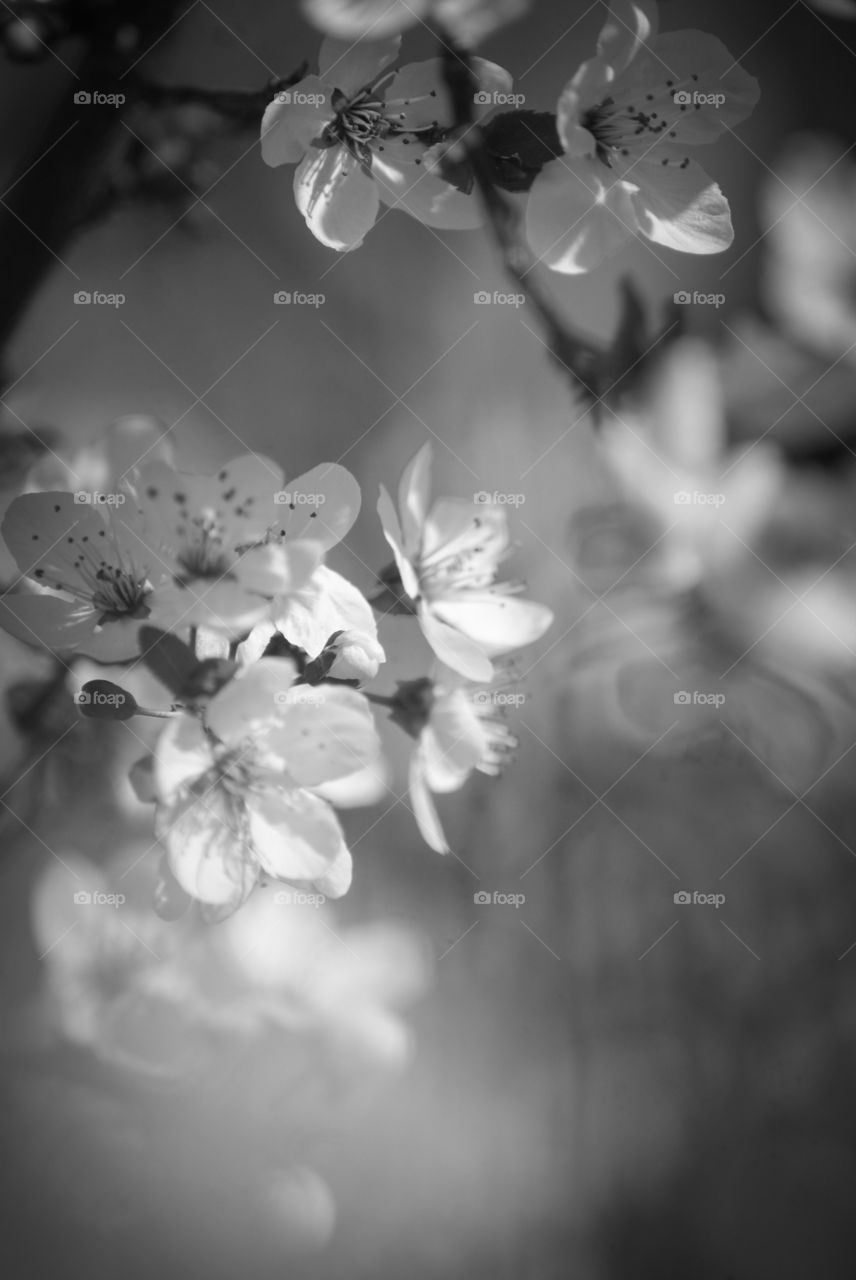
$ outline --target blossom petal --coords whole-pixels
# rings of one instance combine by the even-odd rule
[[[429,440],[417,452],[404,469],[399,483],[398,500],[404,546],[410,556],[418,552],[422,543],[422,529],[428,514],[433,460],[433,446]]]
[[[418,749],[411,756],[409,771],[409,799],[420,834],[431,849],[440,854],[446,855],[451,851],[441,824],[433,798],[425,777]]]
[[[234,745],[261,732],[270,721],[281,715],[298,672],[291,659],[268,657],[239,668],[232,679],[219,690],[208,705],[206,719],[209,728],[225,745]]]
[[[617,75],[634,60],[649,39],[656,34],[658,22],[657,6],[654,0],[611,0],[608,17],[599,35],[597,46],[597,52]]]
[[[301,789],[269,789],[254,798],[248,808],[250,837],[263,869],[278,880],[316,883],[322,881],[334,891],[329,896],[341,896],[350,885],[350,855],[338,820],[332,808],[323,800]]]
[[[649,147],[654,129],[662,134],[664,144],[674,139],[674,145],[707,143],[713,140],[745,119],[757,104],[760,93],[758,82],[740,67],[722,42],[707,33],[693,30],[682,30],[659,35],[637,56],[624,73],[612,83],[611,92],[617,103],[635,105],[640,97],[644,102],[644,114],[658,122],[640,134],[640,146]]]
[[[283,597],[305,585],[319,565],[322,552],[317,542],[305,540],[296,540],[284,545],[272,543],[252,547],[242,554],[232,571],[233,576],[243,589],[262,596],[273,597]]]
[[[376,638],[377,629],[373,611],[362,593],[342,575],[323,565],[314,573],[308,583],[286,601],[283,610],[274,614],[274,626],[292,643],[304,649],[312,658],[318,655],[334,632],[353,630],[363,631]]]
[[[434,58],[421,62],[408,64],[395,73],[385,93],[385,113],[404,131],[425,129],[433,125],[448,128],[455,124],[455,114],[445,83],[442,58]],[[510,94],[513,82],[510,73],[498,65],[481,58],[472,60],[472,70],[478,82],[478,92],[493,99],[494,94]],[[475,104],[477,114],[482,114],[491,109],[492,102],[482,102],[477,98]]]
[[[215,786],[205,795],[188,794],[168,806],[159,807],[155,830],[167,849],[170,869],[183,890],[201,903],[224,909],[224,913],[234,911],[248,896],[257,881],[258,867],[254,853],[246,842],[236,805],[227,794]]]
[[[413,600],[419,596],[419,581],[405,549],[402,530],[393,502],[385,487],[381,485],[377,509],[380,517],[385,538],[392,550],[404,590]]]
[[[564,274],[577,274],[589,271],[620,250],[632,239],[636,226],[636,218],[628,193],[620,183],[604,184],[594,163],[584,158],[568,158],[547,164],[532,186],[526,212],[527,235],[535,254],[552,269]]]
[[[390,162],[385,157],[382,162],[376,153],[372,165],[380,199],[392,209],[400,209],[426,225],[445,230],[468,230],[483,225],[484,214],[479,198],[474,194],[462,192],[432,172],[412,164],[402,165]]]
[[[454,597],[434,599],[431,610],[436,618],[463,633],[487,655],[494,656],[525,646],[539,639],[553,622],[552,611],[542,604],[505,593],[488,591],[483,593],[470,592]]]
[[[339,543],[351,529],[359,513],[361,502],[361,493],[359,485],[351,473],[340,464],[324,462],[290,481],[276,497],[271,523],[275,534],[288,540],[310,539],[326,551]]]
[[[321,135],[325,126],[334,116],[327,86],[318,76],[308,76],[291,88],[279,93],[267,107],[262,118],[261,133],[261,155],[266,164],[273,167],[286,163],[298,163],[315,139]]]
[[[157,741],[154,753],[153,774],[157,796],[163,802],[169,804],[203,776],[212,765],[213,760],[210,742],[199,720],[194,716],[183,714],[169,721]]]
[[[294,190],[297,205],[312,233],[327,246],[340,251],[348,251],[359,246],[375,221],[379,205],[379,197],[375,182],[363,169],[357,160],[343,146],[335,146],[320,150],[312,148],[295,171]]]
[[[263,539],[267,529],[269,512],[273,496],[282,487],[282,469],[275,463],[259,454],[246,454],[231,460],[214,475],[195,475],[176,471],[161,461],[141,468],[134,479],[149,538],[155,546],[159,543],[175,550],[194,540],[196,520],[215,521],[224,540],[234,547]]]
[[[493,677],[493,666],[483,647],[453,625],[443,620],[423,604],[419,609],[419,622],[426,639],[437,657],[447,666],[470,680],[481,682],[488,682]]]
[[[696,162],[690,161],[685,167],[657,164],[641,163],[634,167],[634,176],[640,189],[630,196],[641,233],[652,241],[682,252],[698,254],[712,254],[724,251],[732,244],[734,235],[728,201],[719,187]]]
[[[78,653],[103,662],[121,661],[135,656],[139,653],[138,632],[145,619],[117,619],[98,626],[98,613],[93,609],[51,594],[21,593],[0,596],[0,627],[30,646],[38,644],[57,654]]]
[[[350,97],[371,83],[397,56],[401,41],[397,35],[380,38],[382,32],[376,28],[366,33],[366,38],[349,39],[325,38],[322,43],[319,55],[319,72],[322,79]]]
[[[259,727],[255,736],[257,744],[300,785],[310,787],[358,771],[376,759],[381,749],[373,717],[366,699],[351,688],[326,684],[316,686],[295,684],[275,710],[279,713]]]
[[[498,504],[451,499],[440,499],[432,507],[424,523],[419,563],[428,567],[436,560],[478,555],[495,568],[509,546],[507,510]]]
[[[120,569],[123,561],[115,539],[116,527],[106,517],[106,508],[78,502],[77,495],[61,491],[23,494],[12,501],[0,527],[0,531],[22,574],[33,577],[43,586],[92,596],[92,574],[101,567]]]

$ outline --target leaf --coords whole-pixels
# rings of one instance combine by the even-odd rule
[[[142,626],[140,630],[141,659],[148,668],[176,697],[184,692],[200,665],[191,648],[172,634],[153,626]]]

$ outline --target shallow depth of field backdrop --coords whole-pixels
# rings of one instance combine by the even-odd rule
[[[251,132],[219,143],[215,159],[225,174],[201,207],[170,230],[180,210],[129,206],[86,232],[62,255],[47,277],[9,348],[13,413],[83,444],[119,415],[148,412],[171,424],[179,463],[209,471],[246,448],[269,454],[295,476],[323,459],[342,460],[363,484],[363,515],[340,563],[364,589],[388,558],[373,508],[379,481],[390,486],[431,429],[440,488],[463,496],[480,489],[525,495],[512,517],[529,594],[554,608],[556,625],[529,655],[517,761],[501,781],[482,779],[443,805],[451,841],[480,879],[423,846],[404,806],[357,811],[346,818],[356,864],[354,889],[337,909],[346,921],[391,917],[417,927],[434,957],[428,990],[406,1015],[415,1033],[412,1063],[343,1127],[326,1134],[312,1160],[336,1196],[337,1225],[325,1248],[298,1250],[284,1225],[282,1253],[247,1229],[243,1166],[230,1166],[230,1146],[187,1122],[169,1098],[149,1102],[151,1122],[138,1125],[97,1070],[36,1053],[40,967],[29,929],[29,897],[52,844],[98,859],[114,853],[121,828],[98,800],[109,761],[78,753],[73,791],[31,832],[7,819],[2,860],[2,1140],[4,1160],[0,1254],[6,1276],[270,1276],[625,1280],[628,1276],[768,1280],[851,1275],[855,1034],[851,989],[856,933],[852,756],[845,756],[814,795],[815,818],[736,742],[692,743],[666,757],[623,744],[605,708],[571,681],[579,619],[593,599],[567,565],[570,515],[606,484],[589,431],[547,355],[528,309],[474,304],[474,292],[510,288],[486,238],[477,232],[435,234],[400,212],[387,214],[358,251],[340,257],[313,240],[293,204],[290,170],[265,168]],[[619,277],[632,273],[656,323],[677,290],[725,293],[721,309],[693,308],[686,327],[715,341],[758,301],[764,250],[758,214],[760,194],[787,136],[805,128],[831,132],[843,151],[853,138],[854,30],[801,4],[663,3],[662,25],[698,27],[720,37],[763,87],[754,116],[704,158],[731,201],[737,239],[722,258],[683,257],[637,245],[585,278],[552,277],[549,285],[578,325],[604,338],[617,321]],[[147,58],[151,78],[244,88],[315,58],[320,38],[288,3],[199,0]],[[552,109],[557,93],[596,39],[603,7],[545,1],[479,51],[510,69],[529,106]],[[73,95],[73,78],[51,57],[35,68],[2,66],[2,186],[38,139],[54,103]],[[720,874],[754,845],[726,882],[722,910],[678,909],[675,889],[715,891]],[[525,894],[524,905],[478,912],[475,889]],[[124,293],[122,309],[74,306],[78,288]],[[273,305],[281,289],[325,294],[319,308]],[[430,55],[427,34],[407,33],[404,61]],[[787,428],[802,439],[824,431],[808,413]],[[856,418],[841,401],[836,421],[852,431]],[[42,161],[45,200],[51,200],[50,157]]]

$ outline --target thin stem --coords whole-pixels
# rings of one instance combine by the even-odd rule
[[[444,29],[437,32],[443,47],[443,68],[445,82],[451,96],[456,127],[461,130],[460,146],[464,149],[477,188],[487,215],[487,222],[500,253],[506,272],[522,291],[538,315],[546,331],[548,349],[552,357],[571,377],[576,389],[595,399],[599,396],[602,373],[603,352],[584,337],[572,330],[558,310],[551,296],[535,272],[539,262],[526,241],[520,208],[496,186],[481,129],[476,122],[474,106],[478,83],[470,54],[456,43]]]

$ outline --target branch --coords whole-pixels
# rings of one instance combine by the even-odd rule
[[[486,210],[488,224],[508,275],[526,296],[544,327],[549,351],[554,361],[569,375],[575,392],[594,402],[619,387],[624,371],[636,363],[640,327],[645,323],[640,301],[628,281],[623,284],[623,315],[615,340],[608,348],[596,345],[568,324],[536,272],[538,261],[527,241],[521,210],[496,184],[495,165],[485,141],[484,130],[476,123],[475,96],[479,87],[470,54],[444,31],[440,31],[444,79],[452,100],[456,131],[461,132],[457,144],[464,149],[471,175]]]

